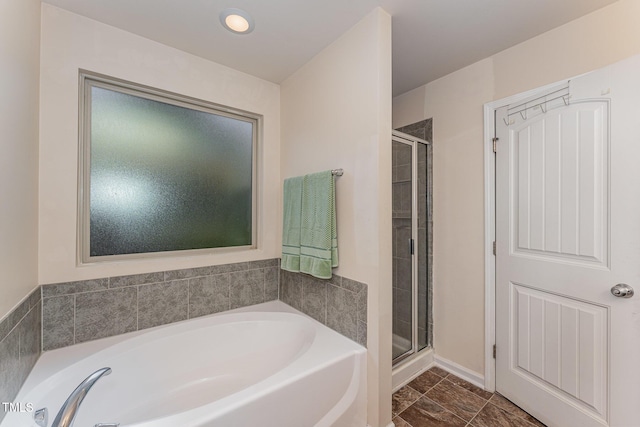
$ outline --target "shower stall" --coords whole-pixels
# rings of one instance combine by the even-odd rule
[[[431,294],[432,223],[431,194],[431,150],[430,143],[427,139],[431,139],[431,119],[401,129],[405,132],[393,131],[392,138],[392,148],[393,172],[392,176],[393,212],[392,224],[393,228],[393,344],[392,356],[395,368],[416,357],[422,350],[430,348],[432,335]],[[423,136],[423,139],[412,135],[407,132]]]

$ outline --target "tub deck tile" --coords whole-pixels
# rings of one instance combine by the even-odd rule
[[[328,285],[327,290],[327,326],[333,329],[351,339],[357,342],[357,309],[356,294],[345,289],[337,287],[332,285]]]
[[[44,298],[42,308],[43,318],[42,316],[43,326],[43,350],[50,350],[75,344],[74,315],[75,317],[75,297],[71,295],[56,297]]]
[[[75,295],[76,300],[75,317],[75,342],[80,343],[133,331],[137,330],[137,286],[128,286],[119,289],[79,294]]]
[[[264,269],[257,269],[255,270],[248,270],[229,273],[230,287],[230,308],[232,309],[257,304],[264,302]]]
[[[268,301],[277,300],[279,295],[278,293],[279,277],[279,269],[276,265],[275,267],[264,268],[265,282],[265,294],[264,298],[265,302]]]
[[[140,286],[138,290],[138,329],[144,329],[188,319],[188,280],[184,279],[164,283]]]
[[[230,306],[230,296],[229,274],[220,274],[216,275],[189,279],[189,317],[192,318],[216,313],[229,310]]]
[[[302,311],[322,323],[326,325],[327,315],[327,283],[318,279],[309,277],[305,277],[306,280],[303,280],[303,292],[304,298],[302,304]]]
[[[69,295],[77,293],[105,290],[109,287],[109,278],[103,278],[101,279],[97,279],[60,283],[43,285],[42,290],[42,294],[44,298],[52,297],[54,296]]]

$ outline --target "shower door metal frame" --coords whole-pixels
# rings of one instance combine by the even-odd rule
[[[411,260],[412,269],[411,267],[412,311],[412,321],[411,348],[391,361],[394,368],[407,361],[420,352],[418,342],[418,256],[421,250],[418,237],[418,167],[418,144],[431,145],[428,141],[394,130],[392,133],[392,141],[405,144],[410,145],[412,150],[411,165],[412,200],[411,221],[411,237],[413,250]],[[430,342],[423,350],[430,348],[431,344]],[[429,325],[425,325],[427,330]]]

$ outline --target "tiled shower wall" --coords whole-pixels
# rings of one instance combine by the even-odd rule
[[[134,331],[273,300],[278,298],[279,259],[266,260],[143,274],[105,278],[101,279],[44,285],[42,287],[43,333],[43,350],[50,350],[74,344]]]
[[[433,165],[433,139],[432,134],[433,120],[429,118],[397,129],[396,130],[427,141],[431,144],[426,146],[422,144],[418,144],[418,246],[426,249],[426,257],[420,257],[418,261],[418,341],[419,349],[433,343],[433,316],[432,312],[433,288],[432,270],[433,260]],[[402,219],[394,216],[393,223],[394,228],[403,226]],[[396,319],[396,311],[394,306],[394,333],[396,333],[395,326],[396,322],[401,322],[400,318]],[[399,175],[393,174],[396,179],[401,177],[401,171],[397,171]]]
[[[37,360],[41,352],[41,291],[39,285],[30,295],[0,322],[0,402],[12,402]],[[4,408],[0,408],[0,423],[5,415]]]

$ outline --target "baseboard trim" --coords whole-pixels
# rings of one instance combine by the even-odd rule
[[[422,350],[422,351],[403,362],[397,367],[392,370],[392,392],[395,392],[434,365],[434,354],[433,348]]]
[[[435,355],[435,365],[479,387],[484,389],[485,379],[483,375],[471,370],[445,358]]]

